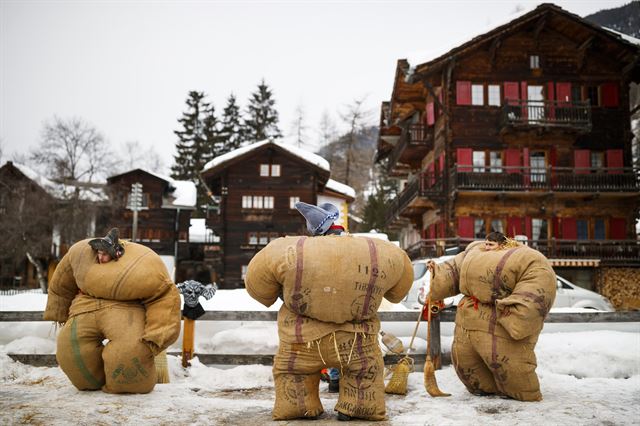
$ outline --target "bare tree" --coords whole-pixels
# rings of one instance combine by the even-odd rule
[[[141,168],[155,172],[161,172],[164,168],[164,162],[156,151],[151,147],[144,147],[137,141],[129,141],[124,143],[121,151],[122,153],[122,157],[120,164],[119,171],[122,172],[128,171],[137,168]]]
[[[95,127],[84,120],[76,117],[65,119],[55,117],[50,121],[45,123],[42,131],[41,142],[37,149],[32,151],[31,158],[36,162],[46,167],[47,173],[51,179],[62,182],[74,182],[78,181],[91,182],[98,177],[106,177],[116,162],[111,150],[107,145],[104,137]]]
[[[307,143],[306,133],[307,131],[306,119],[306,115],[304,107],[301,103],[295,108],[295,114],[294,119],[292,123],[291,130],[292,136],[296,138],[296,143],[298,147],[302,147],[303,145]]]
[[[338,134],[336,125],[332,118],[327,110],[324,110],[321,117],[318,130],[320,145],[322,147],[327,145],[335,140]]]
[[[347,145],[345,167],[345,184],[349,185],[350,171],[351,163],[353,159],[353,146],[355,145],[358,133],[367,125],[367,121],[371,115],[371,111],[365,108],[365,102],[366,96],[354,100],[352,104],[346,106],[346,108],[340,115],[342,119],[348,127],[346,141]]]

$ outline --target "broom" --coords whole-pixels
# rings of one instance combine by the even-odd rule
[[[155,368],[156,372],[156,383],[160,384],[169,383],[170,379],[167,357],[166,350],[164,350],[154,357]]]
[[[435,375],[435,368],[430,354],[431,338],[431,315],[432,317],[431,300],[429,296],[424,309],[427,309],[427,350],[424,368],[424,381],[425,387],[430,396],[435,397],[441,397],[452,396],[448,393],[442,392],[438,387]]]
[[[413,350],[412,346],[421,320],[423,313],[421,309],[407,352],[407,353],[395,366],[389,369],[393,373],[389,381],[385,387],[385,393],[407,395],[408,375],[414,370],[413,359],[407,354]]]

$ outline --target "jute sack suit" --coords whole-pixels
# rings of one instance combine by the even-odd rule
[[[273,370],[276,389],[276,399],[273,415],[274,419],[287,419],[316,416],[324,412],[317,392],[321,369],[327,367],[341,368],[341,382],[337,410],[353,417],[375,420],[385,419],[383,361],[377,339],[380,326],[377,311],[383,297],[394,303],[400,302],[409,290],[413,280],[411,261],[400,248],[384,240],[347,236],[291,237],[280,238],[272,242],[254,256],[248,266],[245,282],[248,293],[265,306],[271,306],[280,295],[284,302],[278,313],[279,350],[275,357]]]
[[[97,262],[95,252],[89,245],[87,239],[73,245],[58,265],[50,282],[44,319],[64,323],[58,338],[56,355],[59,364],[74,385],[81,390],[101,389],[113,393],[147,393],[153,389],[156,379],[154,356],[165,349],[177,339],[180,329],[180,296],[160,257],[150,249],[139,244],[127,242],[125,254],[117,260],[101,264]],[[108,339],[108,343],[103,346],[103,339]]]
[[[465,296],[458,305],[452,353],[452,361],[459,377],[472,394],[502,394],[519,400],[533,401],[542,399],[535,369],[537,364],[534,350],[546,316],[554,302],[556,294],[556,276],[549,262],[540,252],[515,242],[503,249],[485,251],[483,242],[473,242],[465,250],[449,261],[436,265],[431,282],[431,299],[438,300],[461,293]]]

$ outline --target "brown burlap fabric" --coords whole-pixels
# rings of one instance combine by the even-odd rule
[[[119,260],[101,264],[97,263],[95,253],[85,240],[73,245],[57,267],[50,283],[44,319],[65,323],[58,338],[57,353],[59,364],[75,386],[81,389],[96,389],[102,387],[106,392],[123,393],[143,393],[152,390],[156,379],[153,357],[174,342],[179,335],[181,318],[179,293],[170,278],[160,257],[147,247],[133,243],[126,243],[126,253]],[[101,346],[104,339],[110,340],[105,347]]]
[[[318,395],[318,383],[321,369],[327,367],[341,368],[340,393],[336,410],[353,417],[379,421],[385,418],[383,367],[382,355],[378,347],[377,336],[380,326],[377,312],[383,297],[396,304],[404,297],[412,284],[413,274],[410,261],[404,252],[393,244],[380,240],[347,236],[324,236],[320,237],[285,237],[272,242],[254,256],[248,267],[245,285],[250,295],[268,307],[281,295],[284,301],[278,315],[280,346],[274,365],[274,378],[276,385],[276,402],[273,413],[275,419],[289,419],[301,417],[313,417],[323,412]]]
[[[522,400],[537,400],[542,399],[535,370],[536,364],[534,349],[545,318],[555,299],[556,285],[555,273],[546,258],[538,251],[521,245],[500,250],[485,251],[481,242],[469,244],[466,250],[451,260],[436,266],[431,283],[431,296],[435,301],[461,292],[465,296],[458,306],[456,317],[456,333],[452,350],[452,357],[458,375],[472,393],[498,393]]]

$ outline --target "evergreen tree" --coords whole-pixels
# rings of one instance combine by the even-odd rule
[[[221,148],[218,155],[237,149],[242,145],[245,139],[245,130],[242,124],[242,119],[239,106],[237,105],[235,96],[232,93],[227,100],[227,104],[223,111],[223,114],[221,120],[221,130],[220,135],[223,146]]]
[[[247,139],[253,143],[259,141],[269,138],[274,138],[283,136],[278,126],[278,113],[275,107],[275,102],[271,90],[262,79],[257,89],[250,97],[245,124],[247,132]]]
[[[209,205],[210,200],[206,189],[198,174],[209,161],[219,154],[215,151],[220,148],[221,141],[214,107],[205,101],[205,96],[204,92],[190,91],[187,100],[187,109],[178,121],[183,129],[174,131],[179,140],[176,144],[177,154],[174,158],[175,162],[171,169],[171,177],[180,180],[186,180],[194,182],[197,188],[197,207]]]
[[[387,212],[390,204],[396,197],[398,192],[397,182],[388,176],[383,169],[384,166],[378,164],[374,167],[373,178],[371,184],[372,187],[363,210],[363,217],[362,230],[365,232],[374,229],[378,231],[385,231],[389,235],[390,239],[396,239],[395,233],[391,233],[385,229]]]

